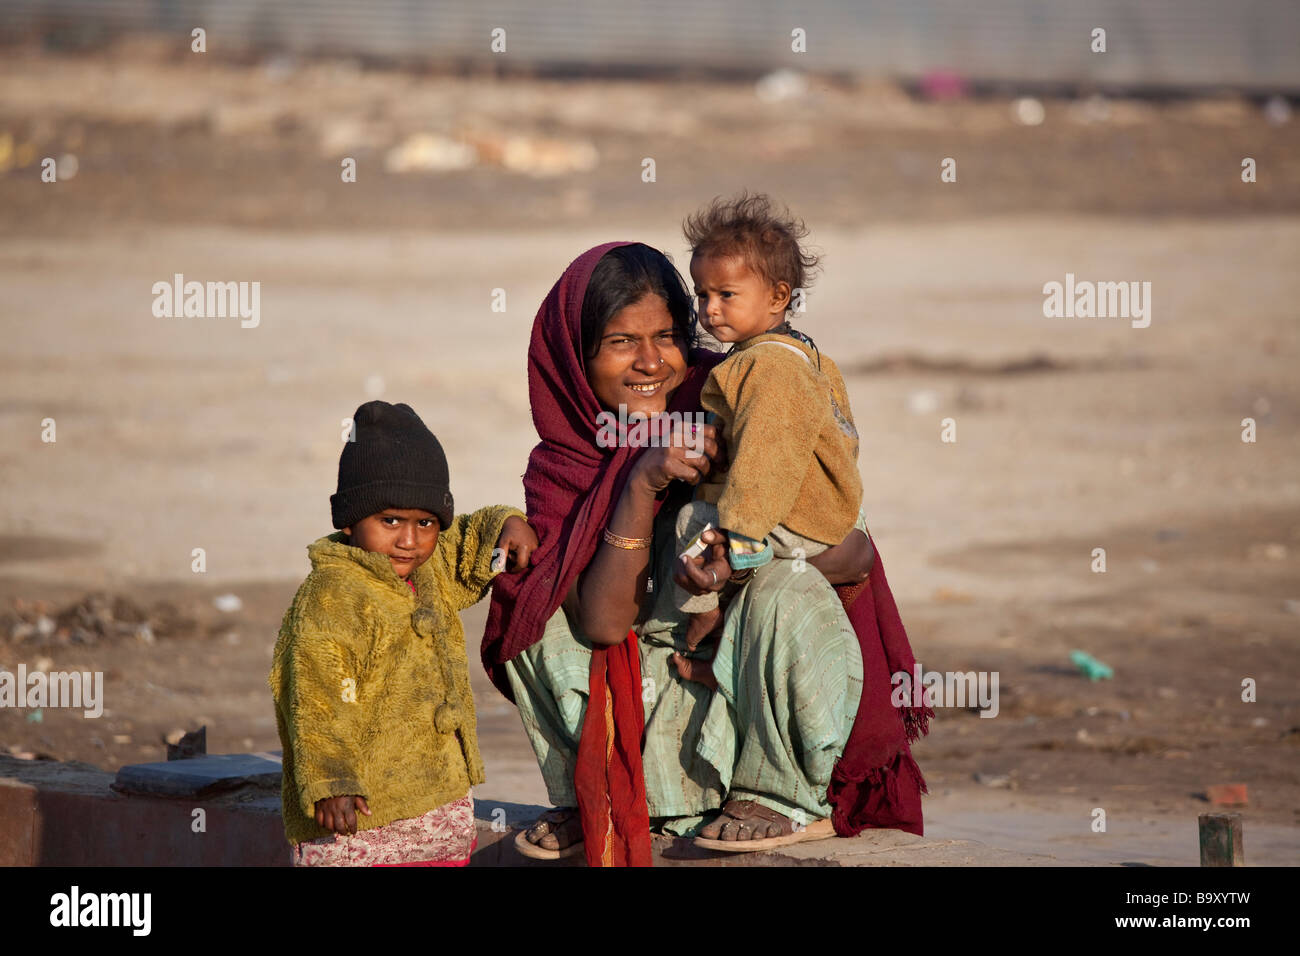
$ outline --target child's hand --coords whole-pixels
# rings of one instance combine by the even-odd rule
[[[357,818],[354,810],[359,810],[368,816],[372,814],[363,795],[345,795],[318,800],[315,805],[315,820],[321,827],[336,833],[354,835],[357,831]]]
[[[511,516],[505,520],[502,532],[497,541],[492,561],[492,570],[497,571],[509,570],[520,571],[529,566],[531,553],[538,548],[539,542],[534,529],[523,519],[517,516]],[[507,568],[507,555],[514,553],[514,563],[512,568]]]

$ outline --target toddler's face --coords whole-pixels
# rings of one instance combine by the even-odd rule
[[[364,550],[388,556],[394,570],[400,578],[406,579],[431,556],[436,546],[440,529],[438,518],[428,511],[416,509],[401,509],[389,508],[365,518],[343,531],[349,535],[351,544]]]
[[[697,298],[699,320],[702,326],[719,341],[728,343],[742,341],[768,331],[783,322],[791,291],[787,283],[770,284],[748,266],[743,258],[736,256],[694,256],[691,261],[690,270]]]

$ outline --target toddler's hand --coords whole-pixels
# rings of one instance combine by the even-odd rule
[[[318,800],[315,805],[315,821],[322,827],[335,833],[351,835],[357,833],[357,818],[354,810],[359,810],[368,816],[372,814],[363,795],[344,795]]]
[[[529,566],[531,553],[539,547],[539,541],[533,528],[523,519],[518,516],[510,516],[505,522],[493,555],[492,570],[497,571],[509,570],[520,571]],[[508,569],[506,560],[509,553],[514,555],[513,567]]]

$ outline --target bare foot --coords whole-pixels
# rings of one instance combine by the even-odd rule
[[[704,684],[712,690],[717,690],[717,682],[712,670],[712,661],[687,658],[681,654],[674,652],[672,659],[680,676],[684,679]]]
[[[688,650],[694,650],[699,647],[702,642],[721,626],[723,619],[723,614],[721,608],[715,605],[712,609],[689,615],[688,627],[685,639]]]
[[[575,808],[555,808],[545,812],[527,833],[525,838],[531,843],[548,850],[562,850],[583,839],[580,816]]]

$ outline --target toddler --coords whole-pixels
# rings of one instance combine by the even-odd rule
[[[729,201],[717,200],[685,221],[684,231],[692,252],[691,266],[701,326],[720,342],[733,344],[726,358],[711,371],[700,400],[724,435],[730,457],[729,468],[700,486],[695,500],[680,510],[677,528],[680,552],[697,553],[700,532],[711,525],[726,533],[733,581],[740,581],[772,558],[810,558],[843,541],[856,523],[863,494],[857,464],[859,445],[842,376],[832,360],[819,353],[811,339],[791,327],[786,317],[795,311],[792,295],[806,289],[817,259],[799,246],[807,231],[799,221],[774,211],[766,195],[744,195]],[[676,585],[677,607],[693,615],[686,640],[692,648],[720,622],[717,593],[692,596]]]
[[[283,619],[269,677],[283,751],[282,816],[295,865],[466,865],[476,843],[471,786],[484,781],[460,611],[484,597],[493,576],[514,553],[514,571],[525,568],[538,541],[522,512],[501,505],[454,517],[447,462],[439,442],[409,405],[372,401],[356,409],[354,438],[345,445],[339,461],[337,491],[331,498],[334,532],[307,547],[313,567]]]

